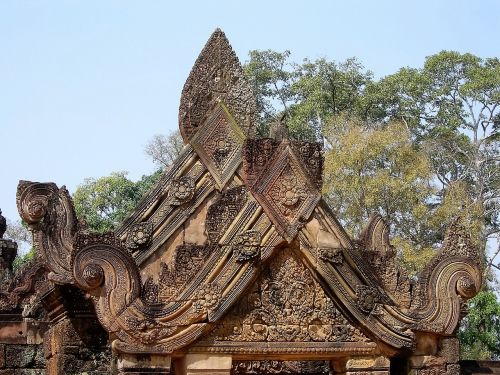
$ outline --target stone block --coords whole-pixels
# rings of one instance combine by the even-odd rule
[[[37,355],[37,346],[33,345],[7,345],[5,351],[5,362],[8,367],[15,368],[26,368],[33,367],[35,363],[35,359]]]
[[[185,356],[183,362],[183,366],[187,375],[192,375],[197,374],[208,373],[216,375],[229,375],[231,368],[232,364],[232,360],[231,356],[218,355],[196,354],[189,354]]]
[[[43,369],[19,369],[15,370],[15,375],[45,375],[45,370]]]
[[[0,344],[0,369],[5,367],[5,345]]]
[[[171,366],[171,357],[169,356],[146,354],[140,355],[126,354],[122,354],[117,357],[117,366],[119,374],[141,374],[156,373],[163,374],[161,373],[169,374]]]
[[[50,358],[47,362],[46,375],[59,375],[80,374],[82,371],[83,363],[74,356],[72,355],[59,354]]]
[[[446,337],[442,338],[440,343],[439,348],[438,356],[442,357],[448,363],[457,363],[459,360],[460,345],[457,337]]]

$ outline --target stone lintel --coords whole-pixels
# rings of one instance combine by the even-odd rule
[[[132,354],[120,353],[117,359],[117,368],[118,374],[136,375],[155,375],[162,374],[169,375],[171,367],[171,357],[169,356],[157,354]]]
[[[228,375],[231,373],[232,357],[227,355],[197,354],[187,354],[180,362],[179,360],[180,366],[176,366],[176,375],[191,375],[200,374],[223,375]]]
[[[390,372],[390,360],[386,357],[381,356],[377,357],[354,357],[347,360],[345,367],[346,372],[344,373],[347,375],[362,375],[388,375]]]

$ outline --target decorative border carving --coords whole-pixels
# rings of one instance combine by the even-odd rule
[[[289,144],[286,141],[281,144],[279,148],[275,153],[275,158],[269,162],[266,168],[262,170],[258,182],[251,186],[251,191],[255,198],[261,205],[268,215],[280,234],[289,242],[294,239],[298,231],[309,217],[322,196],[321,195],[302,168],[301,163],[295,156]]]
[[[215,107],[208,118],[193,137],[190,142],[203,163],[212,175],[218,189],[221,191],[231,178],[241,162],[241,155],[242,147],[245,136],[224,104],[220,102]]]

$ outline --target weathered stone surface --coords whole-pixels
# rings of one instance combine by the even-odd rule
[[[5,367],[5,345],[0,344],[0,369]]]
[[[20,215],[33,231],[39,260],[15,278],[10,274],[11,253],[1,251],[0,264],[6,282],[0,284],[0,346],[0,373],[37,374],[45,367],[47,375],[111,373],[111,347],[115,356],[116,371],[131,374],[169,373],[173,358],[178,374],[204,374],[315,373],[335,372],[349,374],[388,374],[392,357],[401,361],[400,369],[410,366],[412,373],[421,375],[458,373],[456,332],[465,301],[480,291],[482,272],[477,250],[458,220],[449,228],[442,248],[414,283],[395,262],[396,253],[389,240],[389,225],[379,216],[373,216],[357,241],[348,235],[321,196],[323,162],[322,143],[289,141],[284,122],[273,128],[274,138],[255,139],[255,99],[238,60],[222,31],[216,30],[199,56],[183,88],[179,113],[179,126],[186,144],[178,159],[120,228],[113,233],[91,234],[77,220],[71,197],[66,189],[55,184],[20,181],[17,200]],[[44,334],[44,356],[38,344]]]
[[[206,118],[211,108],[217,103],[221,101],[225,103],[232,115],[241,127],[246,135],[253,136],[255,129],[254,119],[256,115],[255,100],[251,87],[246,80],[240,63],[222,30],[217,29],[212,35],[201,52],[192,69],[182,91],[179,113],[179,128],[186,143],[192,138]]]
[[[41,345],[8,345],[5,349],[5,359],[6,363],[9,367],[16,368],[43,368],[45,363],[43,356],[43,351]]]

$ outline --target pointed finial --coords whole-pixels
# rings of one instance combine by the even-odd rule
[[[179,126],[181,134],[185,142],[189,142],[199,128],[209,116],[217,103],[222,102],[228,109],[234,119],[245,135],[251,137],[254,133],[254,119],[256,111],[256,103],[251,86],[245,79],[242,67],[237,57],[223,31],[217,28],[212,34],[197,59],[182,90],[179,112]]]

